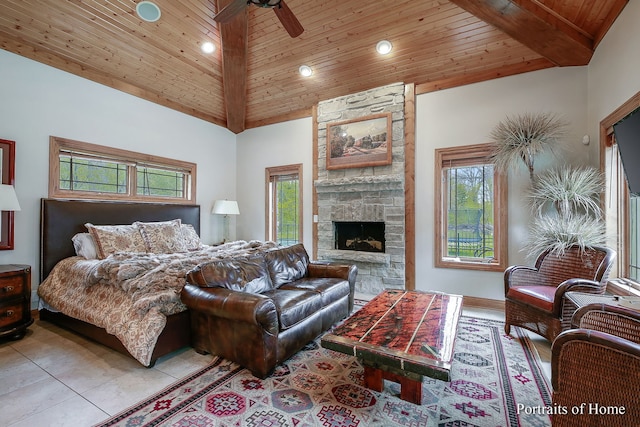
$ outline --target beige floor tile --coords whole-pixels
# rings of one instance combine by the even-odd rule
[[[50,376],[47,372],[35,365],[28,359],[11,347],[8,347],[0,350],[0,396],[6,395],[14,392],[22,388],[49,378]]]
[[[108,414],[113,415],[123,410],[137,402],[166,387],[176,381],[176,378],[154,369],[132,370],[131,371],[97,387],[83,393],[83,397]]]
[[[52,376],[45,379],[25,386],[13,391],[12,393],[0,396],[0,426],[7,426],[14,422],[21,421],[32,415],[42,412],[69,399],[77,396],[74,392]]]
[[[75,396],[67,400],[51,407],[39,413],[34,414],[11,425],[11,427],[89,427],[109,418],[109,415],[102,411],[80,396]]]
[[[201,355],[191,348],[186,348],[158,359],[154,367],[154,368],[177,379],[183,378],[189,374],[207,366],[211,363],[214,358],[212,355]]]

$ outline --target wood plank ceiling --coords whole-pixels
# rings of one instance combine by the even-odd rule
[[[154,0],[163,13],[154,24],[141,20],[134,11],[138,0],[0,0],[0,44],[1,48],[228,128],[236,134],[248,128],[309,116],[312,108],[320,101],[397,82],[416,83],[419,93],[551,67],[588,64],[595,48],[629,0],[380,0],[375,2],[360,0],[286,0],[287,4],[305,29],[296,39],[289,36],[272,10],[250,6],[246,7],[247,37],[242,39],[242,24],[231,23],[219,25],[213,20],[218,7],[213,0]],[[232,49],[246,45],[246,69],[231,73],[224,71],[220,33]],[[379,56],[373,48],[381,38],[393,42],[392,54]],[[298,69],[303,63],[312,67],[314,73],[309,79],[299,76]],[[205,54],[199,49],[205,41],[212,41],[217,47],[213,54]],[[221,7],[230,0],[220,0]]]

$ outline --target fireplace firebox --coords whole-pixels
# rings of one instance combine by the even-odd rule
[[[371,252],[385,252],[385,222],[334,222],[335,245],[335,249],[342,250],[347,250]]]

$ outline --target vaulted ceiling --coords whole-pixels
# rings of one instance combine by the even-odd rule
[[[213,17],[231,0],[153,0],[161,10],[161,19],[152,23],[141,20],[135,11],[138,0],[0,0],[0,44],[1,48],[228,128],[237,134],[245,129],[312,115],[312,107],[320,101],[397,82],[415,83],[417,94],[544,68],[588,64],[596,47],[629,0],[322,0],[285,0],[305,31],[297,37],[291,38],[272,9],[247,6],[228,23],[218,24]],[[391,40],[394,50],[382,57],[375,52],[375,44],[382,39]],[[217,47],[212,54],[204,54],[200,48],[205,41],[212,41]],[[302,77],[297,71],[303,63],[314,69],[311,77]]]

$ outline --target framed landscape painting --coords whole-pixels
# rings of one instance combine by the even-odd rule
[[[326,133],[327,147],[327,170],[336,169],[366,167],[391,164],[392,160],[392,120],[391,113],[381,113],[356,119],[328,124]]]

